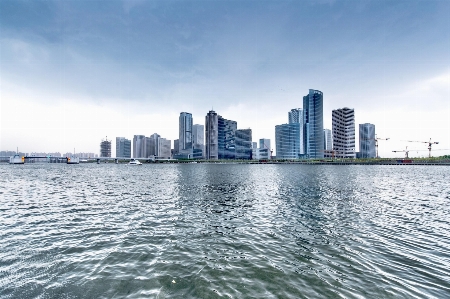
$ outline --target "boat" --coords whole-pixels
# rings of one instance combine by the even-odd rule
[[[79,164],[80,162],[80,161],[79,157],[75,157],[71,156],[73,157],[67,157],[67,164]]]
[[[127,164],[130,165],[142,165],[142,164],[139,160],[135,159],[131,159],[129,163]]]
[[[24,157],[19,155],[20,154],[15,154],[15,155],[10,157],[9,165],[10,164],[23,164],[25,163],[25,159]]]

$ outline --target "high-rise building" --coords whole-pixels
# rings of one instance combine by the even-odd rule
[[[327,151],[331,151],[333,149],[332,138],[332,131],[329,129],[324,129],[324,150]]]
[[[100,157],[111,157],[111,141],[106,138],[104,140],[103,138],[100,144]]]
[[[304,140],[305,154],[310,158],[316,159],[324,157],[323,126],[323,94],[321,91],[310,89],[309,94],[303,97],[304,123]],[[278,158],[278,151],[277,156]]]
[[[156,138],[157,147],[157,151],[155,156],[159,158],[166,159],[170,159],[171,157],[171,140],[168,140],[164,138],[159,137],[159,134],[157,140]]]
[[[264,139],[259,139],[259,153],[258,155],[260,159],[264,159],[266,160],[271,159],[271,150],[270,139],[266,139],[262,138]],[[301,142],[301,139],[300,140]]]
[[[376,145],[375,128],[375,124],[365,123],[363,124],[359,124],[359,154],[361,158],[375,158],[376,156]]]
[[[174,145],[172,155],[173,153],[173,157],[174,156],[179,154],[179,140],[177,139],[175,140],[174,141]]]
[[[149,136],[151,137],[146,138],[146,153],[147,157],[151,156],[155,156],[158,157],[159,155],[159,145],[158,141],[161,137],[159,134],[155,133],[151,135]]]
[[[252,142],[252,159],[257,160],[259,159],[259,154],[258,143],[256,142]]]
[[[346,107],[345,108],[333,110],[332,113],[332,123],[333,145],[333,149],[335,157],[340,158],[356,158],[355,147],[355,125],[354,110]]]
[[[295,108],[288,112],[289,124],[295,123],[299,123],[301,124],[300,137],[300,154],[303,155],[305,154],[305,141],[304,131],[305,131],[304,127],[305,123],[304,118],[304,110],[300,108]]]
[[[193,147],[192,136],[193,118],[191,113],[183,112],[181,112],[179,118],[179,152],[185,154],[190,155],[192,152]]]
[[[208,112],[205,118],[205,159],[218,159],[218,114],[212,110]]]
[[[278,159],[298,159],[302,156],[301,151],[301,144],[302,146],[301,137],[300,138],[303,127],[301,123],[292,123],[290,124],[284,124],[275,126],[275,135],[276,157]]]
[[[234,159],[236,154],[235,133],[237,129],[237,122],[235,121],[226,119],[219,115],[218,118],[218,159]]]
[[[134,135],[133,140],[133,158],[147,158],[145,155],[145,138],[147,138],[143,135]]]
[[[252,159],[252,130],[250,129],[237,129],[235,132],[235,159]]]
[[[204,149],[204,125],[196,124],[194,125],[193,126],[193,147],[194,151],[196,154],[196,159],[199,155],[201,159],[204,155],[205,150]]]
[[[131,158],[131,140],[126,139],[125,137],[116,137],[116,157]]]
[[[304,123],[303,118],[303,109],[299,108],[291,109],[291,110],[292,111],[288,112],[289,123],[299,123],[303,124]]]

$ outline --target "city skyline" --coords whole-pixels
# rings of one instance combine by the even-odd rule
[[[98,144],[103,136],[132,138],[139,133],[148,136],[156,132],[169,140],[178,139],[177,120],[180,111],[189,111],[195,119],[203,119],[208,110],[214,110],[219,114],[238,122],[240,128],[251,128],[253,139],[267,138],[275,141],[275,125],[286,123],[285,112],[302,106],[302,98],[308,89],[318,89],[324,93],[324,128],[331,129],[331,111],[343,107],[355,109],[355,125],[370,123],[375,125],[378,137],[391,139],[379,145],[380,157],[399,157],[391,151],[409,147],[411,156],[428,156],[427,145],[407,143],[401,140],[439,141],[432,149],[450,149],[450,36],[449,3],[442,1],[363,1],[304,1],[300,2],[270,1],[257,4],[251,1],[235,2],[162,1],[102,2],[101,7],[95,2],[31,2],[1,1],[0,6],[1,45],[0,68],[0,150],[18,150],[24,152],[70,152],[75,148],[81,152],[98,152]],[[450,154],[448,150],[431,152],[435,156]]]

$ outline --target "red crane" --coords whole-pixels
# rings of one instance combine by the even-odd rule
[[[428,141],[412,141],[406,140],[406,142],[411,142],[424,143],[428,144],[429,158],[431,158],[431,154],[432,144],[439,144],[439,142],[432,142],[430,137],[430,140]]]

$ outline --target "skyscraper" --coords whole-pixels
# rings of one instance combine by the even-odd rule
[[[141,158],[145,157],[145,136],[143,135],[134,135],[133,140],[133,158]]]
[[[298,123],[293,123],[289,124],[284,124],[275,126],[275,135],[276,157],[278,159],[298,159],[301,157],[300,148],[301,146],[300,133],[303,128],[302,124]]]
[[[266,139],[262,138],[264,139],[259,139],[259,155],[258,155],[260,159],[265,159],[267,160],[271,158],[271,148],[270,139]]]
[[[158,140],[162,137],[159,134],[155,133],[151,135],[149,135],[151,136],[145,139],[149,141],[146,144],[146,151],[147,157],[152,156],[159,156],[159,144]]]
[[[252,159],[252,130],[250,129],[239,129],[235,131],[235,159]]]
[[[127,139],[124,137],[116,137],[116,157],[131,158],[131,141]]]
[[[205,135],[206,139],[205,146],[205,159],[218,159],[218,114],[212,110],[208,112],[205,118]]]
[[[193,148],[196,155],[197,156],[200,150],[200,157],[202,157],[205,155],[204,144],[204,125],[196,124],[194,125],[193,126]]]
[[[305,123],[304,118],[304,110],[300,108],[295,108],[288,112],[289,124],[298,123],[302,124],[301,125],[300,134],[300,155],[304,155],[305,153],[305,140],[304,131],[305,131],[304,127]]]
[[[363,124],[359,124],[359,145],[360,157],[363,158],[375,158],[376,156],[376,149],[375,124],[365,123]]]
[[[188,154],[188,155],[192,153],[193,146],[192,141],[192,133],[193,121],[192,114],[190,113],[185,112],[181,112],[179,118],[179,152],[182,153]]]
[[[330,129],[324,129],[324,150],[327,151],[331,151],[333,149],[332,138],[332,133]]]
[[[157,158],[170,159],[171,157],[171,140],[168,140],[164,138],[159,137],[159,135],[158,134],[157,143],[157,151],[155,156],[159,157]]]
[[[323,94],[321,91],[310,89],[309,94],[303,97],[304,120],[305,126],[304,124],[305,139],[304,137],[305,145],[305,154],[310,158],[323,158],[324,154],[323,129]]]
[[[289,123],[299,123],[303,124],[303,109],[299,108],[294,108],[296,109],[291,109],[290,113],[289,111],[288,113]]]
[[[333,148],[335,157],[340,158],[356,158],[355,147],[355,127],[354,110],[346,107],[345,108],[333,110],[332,113],[332,122],[333,144]]]
[[[235,157],[236,146],[235,141],[235,133],[237,129],[237,122],[235,121],[226,119],[219,115],[218,118],[218,159],[234,159]]]

